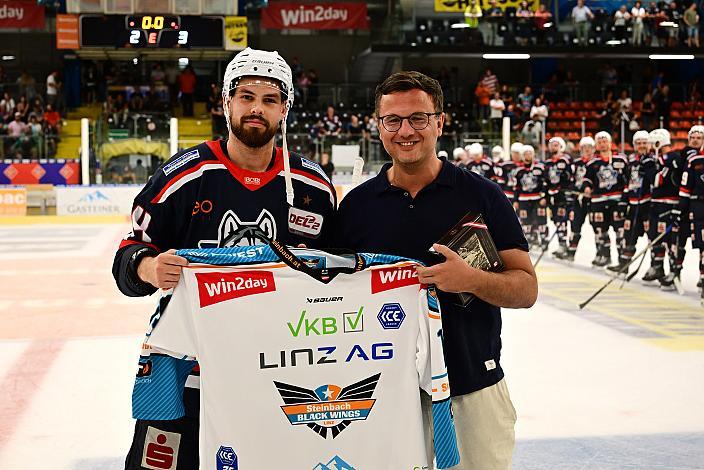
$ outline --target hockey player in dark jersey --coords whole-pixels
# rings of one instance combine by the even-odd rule
[[[623,266],[631,260],[635,254],[638,237],[648,233],[650,211],[651,189],[657,169],[655,157],[649,150],[649,135],[647,131],[640,130],[633,134],[633,144],[635,151],[629,158],[626,176],[628,182],[626,193],[629,203],[624,224],[624,236],[622,240],[622,246],[619,252],[619,264],[607,268],[612,271],[619,272]]]
[[[608,227],[612,227],[617,236],[617,240],[620,239],[619,232],[622,228],[623,212],[621,205],[626,182],[625,175],[627,160],[625,156],[613,153],[611,149],[612,142],[611,135],[607,132],[602,131],[597,133],[595,139],[598,156],[590,161],[587,165],[587,171],[584,181],[585,193],[590,199],[590,223],[594,229],[597,253],[592,265],[603,268],[611,262],[611,244]]]
[[[656,151],[658,169],[653,182],[651,205],[650,228],[649,239],[653,239],[671,227],[671,231],[661,239],[661,243],[653,246],[651,253],[651,267],[643,278],[644,283],[652,283],[658,280],[663,290],[674,290],[675,282],[679,282],[679,276],[684,258],[684,250],[679,249],[680,214],[678,210],[679,200],[679,189],[685,163],[680,153],[671,150],[670,133],[664,129],[656,129],[651,132],[649,137],[651,145]],[[666,275],[664,271],[664,260],[666,251],[669,256],[670,272]]]
[[[320,246],[325,242],[336,202],[335,191],[322,169],[317,164],[294,154],[289,155],[286,144],[285,121],[294,99],[291,70],[278,53],[247,48],[235,56],[226,69],[222,90],[223,106],[229,131],[228,141],[212,141],[181,151],[160,167],[133,202],[132,230],[123,241],[115,256],[113,274],[121,291],[127,296],[144,296],[176,286],[186,259],[173,255],[174,249],[241,246],[259,244],[274,238],[290,245]],[[142,354],[133,393],[133,415],[137,420],[132,446],[126,460],[126,469],[157,468],[148,463],[159,461],[159,450],[154,456],[154,449],[168,447],[174,464],[160,468],[198,469],[198,411],[199,407],[197,367],[192,361],[181,361],[167,356],[151,355],[147,348]],[[165,388],[183,391],[183,402],[174,403],[165,400]],[[280,126],[283,134],[283,148],[275,147],[274,138]],[[154,319],[158,316],[171,296],[164,295]]]
[[[558,258],[563,258],[567,252],[567,237],[568,211],[573,199],[572,194],[567,191],[571,184],[572,174],[571,158],[565,152],[567,143],[560,137],[552,137],[548,142],[548,150],[552,156],[544,164],[545,168],[548,199],[548,204],[552,220],[556,227],[558,243],[558,249],[552,254]]]
[[[470,145],[469,156],[469,160],[466,166],[466,169],[492,180],[496,180],[496,176],[494,172],[494,165],[493,161],[485,157],[483,146],[479,143],[473,143]]]
[[[580,158],[573,161],[572,165],[573,169],[573,177],[571,185],[568,191],[572,193],[573,198],[573,202],[569,210],[570,231],[569,244],[565,255],[556,254],[556,258],[573,261],[581,238],[581,233],[583,225],[589,211],[589,198],[584,195],[584,180],[587,170],[587,164],[594,158],[595,150],[595,143],[593,138],[589,136],[584,136],[579,143]]]
[[[524,145],[522,149],[523,162],[516,173],[515,200],[514,205],[529,243],[537,247],[543,247],[547,242],[547,198],[545,182],[544,168],[542,164],[535,161],[535,149],[529,145]]]
[[[501,187],[508,199],[513,203],[514,201],[514,190],[516,183],[515,175],[522,163],[522,155],[521,157],[522,143],[514,142],[510,148],[510,160],[506,160],[495,166],[496,181]]]
[[[679,204],[679,209],[683,216],[683,223],[689,223],[693,248],[699,250],[699,267],[700,277],[698,285],[701,289],[701,304],[704,308],[704,288],[700,287],[704,284],[704,154],[695,154],[688,157],[686,168],[682,176],[679,192],[680,199]]]

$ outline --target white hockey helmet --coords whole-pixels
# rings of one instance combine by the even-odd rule
[[[275,51],[258,50],[247,47],[232,59],[226,68],[223,80],[222,92],[224,112],[228,130],[231,126],[229,105],[231,100],[229,95],[237,86],[242,77],[259,77],[271,79],[277,85],[277,89],[286,96],[286,110],[281,123],[282,137],[282,144],[284,167],[286,194],[288,205],[293,206],[294,195],[290,169],[289,155],[286,136],[286,119],[294,100],[294,92],[291,68],[281,56]],[[261,85],[268,85],[266,82]]]
[[[535,155],[535,151],[534,147],[530,145],[524,144],[521,149],[521,154],[524,155],[527,153],[531,153],[534,155]]]
[[[595,139],[590,136],[586,136],[581,138],[579,143],[579,147],[588,146],[596,147],[595,146]]]
[[[462,157],[462,155],[466,152],[464,148],[462,147],[456,147],[453,151],[453,157],[455,160]]]
[[[671,145],[671,140],[669,131],[665,129],[661,128],[660,129],[656,129],[650,132],[649,137],[649,141],[654,149],[658,150],[664,146]]]
[[[610,143],[612,141],[612,137],[610,133],[605,131],[601,131],[596,134],[594,139],[595,141],[601,139],[605,138],[606,140],[607,138]]]
[[[647,143],[649,140],[649,135],[648,131],[642,130],[638,130],[640,131],[635,132],[632,139],[633,145],[635,146],[637,141],[640,140],[645,140]]]
[[[550,138],[548,142],[549,144],[553,142],[558,142],[559,146],[559,152],[563,153],[566,149],[566,143],[564,139],[562,137],[558,136],[553,136],[555,137]]]
[[[468,150],[469,155],[481,155],[485,152],[484,151],[482,144],[475,142],[476,143],[472,143],[469,147],[469,152]]]
[[[503,147],[497,145],[493,147],[491,151],[493,157],[503,158]]]
[[[448,156],[448,155],[447,151],[443,150],[439,150],[441,151],[438,151],[437,156],[439,158],[447,158]]]
[[[704,135],[704,125],[693,125],[688,132],[688,136],[689,138],[692,134],[697,133]]]
[[[510,152],[515,152],[519,153],[523,151],[522,150],[523,144],[519,142],[515,142],[511,144],[510,148]]]

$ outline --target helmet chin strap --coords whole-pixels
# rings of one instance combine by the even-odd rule
[[[289,206],[293,206],[294,198],[294,192],[292,184],[292,180],[290,166],[289,155],[287,143],[286,128],[286,120],[288,115],[289,107],[288,104],[281,124],[282,136],[282,146],[283,154],[284,172],[286,199]]]

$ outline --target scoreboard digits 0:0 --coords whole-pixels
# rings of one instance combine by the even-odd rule
[[[138,15],[91,15],[87,14],[80,17],[80,40],[81,48],[97,47],[106,48],[204,48],[221,49],[224,45],[224,17],[212,16]]]

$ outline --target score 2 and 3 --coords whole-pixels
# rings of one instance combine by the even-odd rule
[[[165,20],[164,16],[150,16],[149,15],[141,17],[141,29],[131,29],[129,41],[132,44],[139,44],[140,40],[141,32],[144,31],[147,40],[147,44],[158,46],[158,40],[161,32],[164,28],[164,24]],[[177,43],[180,45],[187,45],[189,32],[183,30],[178,32],[178,38]],[[180,21],[176,18],[167,29],[178,29]],[[137,18],[131,17],[128,21],[128,26],[133,27],[135,25]],[[149,30],[159,30],[159,33]]]

